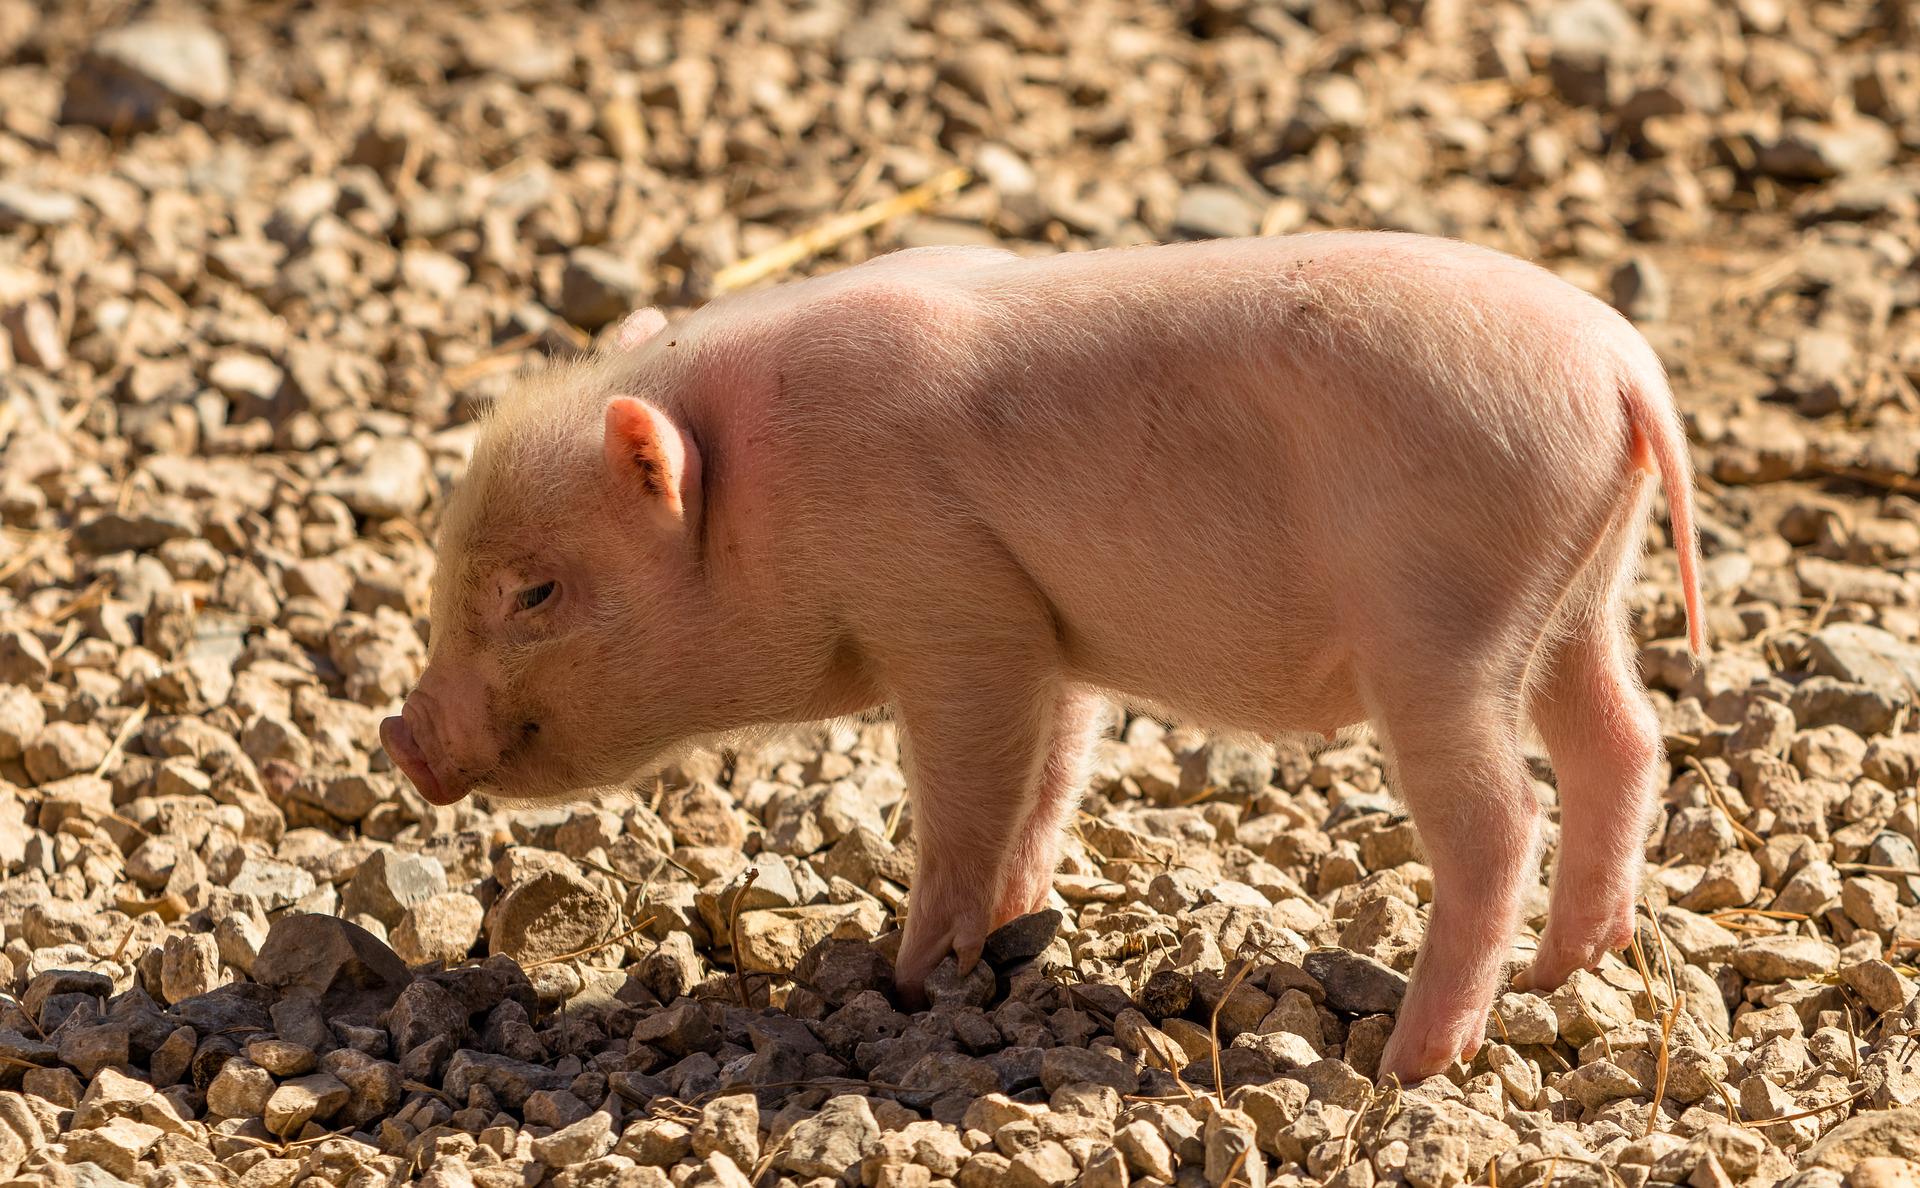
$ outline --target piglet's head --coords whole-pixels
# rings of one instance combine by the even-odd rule
[[[663,752],[693,731],[679,714],[675,674],[698,664],[706,643],[703,585],[696,546],[702,480],[699,448],[688,430],[662,407],[639,396],[610,393],[632,374],[591,364],[585,371],[549,375],[501,402],[481,432],[468,472],[452,495],[443,520],[432,599],[428,665],[400,713],[382,722],[381,739],[391,759],[430,802],[448,805],[475,791],[514,801],[549,800],[626,781],[660,761]]]

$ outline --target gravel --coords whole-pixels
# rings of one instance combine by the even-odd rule
[[[938,6],[789,4],[552,9],[65,5],[0,0],[0,854],[0,1183],[734,1188],[1514,1185],[1896,1187],[1920,1178],[1920,730],[1920,90],[1913,4],[1544,0]],[[890,960],[915,863],[897,733],[883,715],[799,730],[739,753],[704,753],[599,803],[515,810],[428,806],[386,762],[375,729],[423,666],[433,530],[483,411],[527,367],[580,353],[637,304],[689,309],[731,284],[728,267],[961,165],[975,178],[958,192],[820,247],[789,271],[828,271],[904,245],[993,242],[1030,254],[1156,240],[1358,226],[1453,234],[1536,259],[1633,317],[1672,370],[1699,470],[1712,654],[1689,663],[1664,536],[1630,594],[1641,659],[1668,746],[1668,781],[1647,849],[1637,947],[1547,993],[1502,994],[1474,1061],[1416,1087],[1372,1083],[1422,933],[1432,879],[1371,738],[1224,740],[1132,715],[1102,744],[1049,909],[1001,928],[969,975],[943,966],[918,1012],[893,999]]]

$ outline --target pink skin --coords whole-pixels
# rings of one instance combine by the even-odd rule
[[[616,334],[616,350],[532,385],[495,413],[445,517],[428,672],[384,735],[395,762],[437,803],[478,790],[533,801],[634,778],[687,740],[891,704],[905,731],[920,861],[896,976],[910,995],[949,951],[970,965],[992,927],[1043,905],[1105,697],[1117,695],[1216,728],[1268,733],[1375,721],[1431,857],[1436,889],[1424,946],[1381,1070],[1411,1082],[1476,1051],[1534,867],[1538,822],[1519,742],[1526,718],[1537,722],[1560,776],[1564,837],[1548,927],[1524,983],[1547,988],[1626,942],[1658,764],[1658,735],[1628,649],[1621,589],[1634,569],[1650,471],[1667,487],[1695,647],[1700,641],[1688,464],[1670,394],[1652,350],[1614,311],[1541,270],[1487,250],[1401,234],[1329,234],[1088,253],[1037,260],[970,248],[906,251],[827,277],[718,301],[671,328],[647,310]]]

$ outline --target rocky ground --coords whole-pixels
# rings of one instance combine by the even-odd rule
[[[1920,9],[1909,0],[1127,0],[671,5],[220,3],[211,8],[0,0],[0,986],[0,1172],[14,1183],[674,1187],[1277,1185],[1912,1186],[1920,1174],[1920,855],[1920,501]],[[1714,650],[1697,669],[1686,660],[1663,528],[1633,601],[1671,756],[1636,951],[1548,996],[1503,996],[1474,1064],[1416,1087],[1371,1082],[1418,939],[1431,878],[1370,742],[1246,749],[1138,718],[1106,745],[1049,913],[1010,925],[975,976],[936,978],[933,1010],[906,1014],[888,997],[890,931],[915,865],[893,730],[883,721],[835,725],[753,753],[707,756],[616,802],[539,811],[434,810],[391,773],[373,730],[421,666],[434,520],[482,410],[530,360],[574,354],[635,303],[691,307],[732,284],[839,266],[900,245],[996,241],[1024,251],[1337,225],[1460,235],[1541,260],[1636,318],[1673,369],[1698,460]],[[806,254],[769,257],[794,235],[906,195]]]

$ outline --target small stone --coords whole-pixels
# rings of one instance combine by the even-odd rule
[[[231,87],[231,74],[226,44],[218,34],[203,25],[163,20],[144,20],[123,25],[98,36],[69,73],[61,117],[65,122],[88,124],[115,132],[139,131],[153,127],[164,110],[177,109],[190,115],[225,104]]]
[[[1190,239],[1247,237],[1259,233],[1261,209],[1233,189],[1215,185],[1190,186],[1182,192],[1174,215],[1172,228],[1176,237]]]
[[[49,723],[25,750],[23,756],[26,773],[36,784],[49,784],[78,774],[90,774],[104,760],[112,740],[101,727],[91,722],[85,724],[63,721]]]
[[[253,966],[252,977],[257,983],[288,993],[297,992],[320,1000],[331,1019],[369,1020],[386,1010],[411,979],[406,966],[392,951],[364,929],[334,917],[311,914],[289,914],[275,920]]]
[[[347,1086],[350,1094],[348,1102],[335,1117],[343,1123],[357,1126],[391,1113],[402,1099],[404,1080],[398,1066],[350,1048],[342,1048],[322,1056],[322,1068]],[[445,1084],[451,1093],[454,1087],[450,1064]]]
[[[138,1176],[140,1160],[157,1144],[164,1133],[161,1127],[131,1118],[120,1117],[94,1128],[69,1132],[62,1137],[69,1168],[93,1165],[113,1175],[124,1178]]]
[[[691,1154],[691,1130],[681,1122],[665,1118],[643,1118],[628,1126],[622,1133],[615,1150],[644,1166],[671,1167]]]
[[[276,1087],[272,1077],[266,1070],[243,1058],[234,1058],[226,1061],[207,1089],[207,1104],[210,1111],[225,1117],[257,1117],[262,1114]]]
[[[208,993],[221,984],[219,946],[213,936],[205,934],[168,936],[163,952],[161,985],[164,998],[171,1004]]]
[[[751,1167],[757,1164],[760,1152],[759,1131],[759,1109],[757,1099],[750,1093],[717,1098],[702,1107],[700,1121],[692,1133],[692,1150],[695,1155],[703,1158],[714,1153],[723,1154],[739,1167]]]
[[[0,685],[0,760],[17,759],[41,733],[46,723],[45,709],[30,690],[17,685]]]
[[[1881,1111],[1863,1111],[1838,1123],[1802,1154],[1799,1161],[1802,1166],[1831,1168],[1844,1173],[1870,1158],[1893,1158],[1920,1161],[1920,1105]]]
[[[346,1084],[330,1074],[322,1072],[286,1081],[273,1090],[262,1110],[264,1122],[268,1130],[278,1135],[290,1137],[298,1134],[309,1121],[325,1122],[347,1104],[351,1093]]]
[[[613,1150],[616,1142],[612,1118],[604,1111],[595,1111],[583,1118],[532,1142],[532,1156],[539,1162],[553,1168],[573,1167],[597,1159]]]
[[[1538,995],[1504,992],[1496,1002],[1492,1013],[1499,1017],[1497,1022],[1490,1018],[1487,1034],[1489,1038],[1512,1044],[1552,1044],[1558,1037],[1558,1019],[1549,1000]]]
[[[1807,660],[1814,673],[1847,682],[1900,691],[1908,682],[1920,689],[1920,646],[1908,643],[1884,629],[1862,623],[1830,623],[1808,637],[1805,646]]]
[[[792,971],[807,952],[829,936],[850,939],[875,935],[885,924],[885,913],[872,899],[846,904],[818,904],[800,907],[742,912],[735,926],[734,944],[742,968],[757,972],[784,973]]]
[[[1007,1183],[1015,1188],[1039,1188],[1070,1183],[1077,1177],[1078,1169],[1071,1155],[1062,1144],[1050,1141],[1043,1141],[1013,1157],[1007,1175]]]
[[[130,1057],[131,1039],[129,1028],[124,1023],[110,1022],[89,1026],[77,1026],[70,1022],[57,1033],[58,1059],[88,1077],[96,1076],[102,1069],[127,1065]]]
[[[322,484],[322,489],[337,497],[358,514],[374,519],[386,519],[410,515],[418,511],[426,501],[432,476],[430,461],[425,448],[411,438],[382,440],[372,447],[353,474],[329,480]]]
[[[1721,856],[1710,863],[1697,882],[1679,902],[1679,907],[1696,912],[1704,912],[1748,905],[1759,895],[1762,879],[1758,863],[1745,851],[1736,849]]]
[[[1775,177],[1798,181],[1820,181],[1848,174],[1865,173],[1885,165],[1896,149],[1896,139],[1888,126],[1878,120],[1854,118],[1828,123],[1805,120],[1788,120],[1778,140],[1764,147],[1759,156],[1760,168]]]
[[[1578,1046],[1631,1024],[1635,1016],[1630,997],[1588,971],[1579,970],[1548,997],[1556,1016],[1559,1038]]]
[[[1016,918],[990,933],[984,943],[983,956],[995,968],[1004,969],[1039,956],[1055,938],[1064,919],[1059,911],[1048,909]]]
[[[317,883],[312,873],[291,863],[266,858],[248,857],[227,885],[235,893],[251,896],[269,911],[278,911],[300,902],[315,891]]]
[[[788,1129],[776,1157],[776,1165],[804,1177],[840,1177],[859,1164],[881,1139],[881,1129],[864,1097],[847,1094],[828,1099],[817,1114],[796,1123]]]
[[[1043,1052],[1041,1067],[1041,1084],[1051,1094],[1068,1085],[1084,1083],[1107,1086],[1124,1095],[1139,1092],[1139,1075],[1125,1063],[1102,1052],[1082,1048],[1052,1047]]]
[[[567,320],[587,330],[597,330],[624,317],[628,313],[646,303],[647,288],[645,279],[631,263],[602,249],[582,246],[570,253],[561,278],[560,311]]]
[[[1174,1158],[1170,1146],[1152,1124],[1144,1120],[1136,1120],[1116,1131],[1113,1140],[1115,1148],[1121,1153],[1129,1169],[1134,1175],[1169,1182],[1174,1178]]]
[[[55,227],[72,222],[80,217],[84,209],[80,201],[71,194],[10,181],[0,181],[0,229],[10,229],[23,225],[34,227]]]
[[[1914,987],[1894,966],[1883,960],[1875,959],[1842,966],[1839,972],[1843,982],[1857,993],[1871,1009],[1880,1014],[1891,1014],[1901,1009],[1912,995]]]
[[[1750,980],[1770,983],[1798,977],[1811,977],[1834,972],[1839,966],[1839,950],[1829,943],[1814,937],[1794,936],[1763,936],[1743,939],[1731,956],[1730,962],[1739,973]]]
[[[660,807],[660,817],[680,845],[737,850],[744,844],[746,833],[730,800],[716,788],[704,781],[696,781],[686,787],[670,790]]]
[[[1649,257],[1635,256],[1616,268],[1610,279],[1610,302],[1620,312],[1636,322],[1660,322],[1666,320],[1670,307],[1670,287],[1663,273]]]
[[[246,1047],[247,1057],[276,1077],[295,1077],[310,1072],[316,1064],[317,1056],[310,1047],[277,1038],[253,1040]]]
[[[451,966],[466,958],[477,941],[484,923],[485,910],[474,897],[463,892],[453,891],[432,895],[405,908],[390,937],[393,949],[408,965],[417,967],[434,963]]]
[[[1407,987],[1407,977],[1375,960],[1343,949],[1326,948],[1310,951],[1302,960],[1303,967],[1325,990],[1327,1005],[1336,1010],[1357,1014],[1391,1013],[1397,1010]]]

